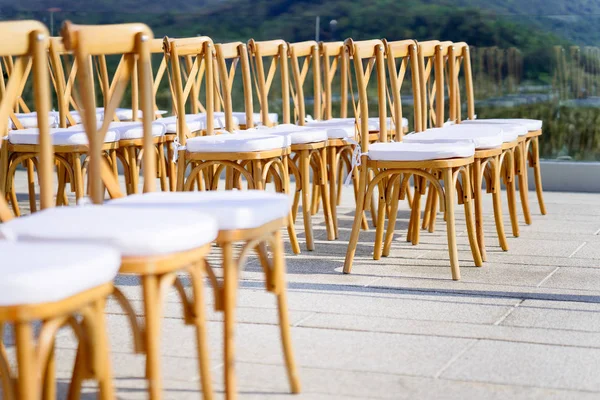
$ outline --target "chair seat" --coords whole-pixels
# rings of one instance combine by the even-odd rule
[[[496,124],[512,124],[523,125],[530,131],[536,131],[542,129],[543,124],[543,120],[528,119],[510,118],[505,119],[479,119],[462,121],[461,123],[473,123]]]
[[[457,125],[452,125],[442,128],[434,128],[404,136],[403,141],[409,143],[449,143],[457,141],[471,141],[477,150],[491,149],[501,147],[504,141],[502,125],[498,124],[481,125],[468,125],[461,124]]]
[[[31,112],[29,113],[15,113],[16,118],[17,118],[23,127],[23,129],[36,128],[38,127],[37,112]],[[49,115],[49,127],[54,128],[59,127],[59,120],[58,113],[50,112]],[[9,129],[17,129],[13,122],[9,118]]]
[[[245,112],[232,112],[234,119],[237,119],[239,125],[240,124],[247,125],[246,114]],[[268,113],[268,117],[269,121],[273,124],[278,124],[278,113]],[[253,124],[258,125],[262,124],[261,115],[260,113],[253,113]]]
[[[50,129],[50,135],[52,140],[52,144],[58,146],[67,146],[88,145],[88,139],[86,133],[80,125],[75,127],[67,128],[54,128]],[[12,144],[32,145],[39,144],[39,130],[36,128],[27,129],[10,131],[8,133],[9,142]],[[105,135],[104,142],[107,143],[117,142],[120,138],[117,130],[109,129]]]
[[[129,209],[91,205],[90,206],[51,208],[23,217],[14,219],[2,224],[1,232],[18,240],[75,240],[113,246],[119,250],[124,257],[142,257],[163,255],[191,250],[212,242],[217,237],[217,221],[208,215],[189,210],[182,211],[171,209]]]
[[[252,130],[241,131],[244,132],[260,132],[264,134],[289,136],[292,144],[305,144],[323,142],[328,140],[327,130],[322,128],[315,128],[304,126],[300,126],[292,124],[283,124],[272,127],[259,127]]]
[[[356,131],[355,120],[348,118],[344,119],[340,118],[333,118],[335,119],[316,121],[310,121],[306,122],[306,127],[325,129],[329,139],[341,139],[354,138],[356,135]],[[376,126],[370,123],[369,125],[370,129],[375,130]]]
[[[432,160],[470,157],[474,155],[475,148],[472,142],[464,141],[465,142],[441,143],[416,143],[398,142],[376,143],[369,145],[368,157],[372,160],[385,161],[428,161]]]
[[[217,219],[219,230],[233,230],[258,228],[272,221],[284,218],[290,213],[291,199],[288,195],[277,193],[271,193],[259,190],[248,190],[240,191],[234,190],[232,191],[179,192],[155,192],[128,196],[110,201],[105,205],[119,207],[132,207],[138,209],[142,207],[163,208],[167,210],[193,210],[206,213]]]
[[[266,151],[270,150],[287,148],[291,145],[291,141],[288,136],[276,135],[270,135],[258,132],[239,131],[232,134],[225,132],[218,135],[211,135],[191,138],[186,140],[186,149],[190,152],[201,153],[205,152],[214,153],[222,152],[226,153]]]
[[[527,124],[513,123],[506,122],[502,123],[498,122],[488,122],[491,120],[482,120],[466,120],[461,122],[461,124],[470,125],[502,125],[503,133],[505,137],[505,142],[517,140],[515,138],[512,140],[507,140],[516,135],[517,138],[522,136],[526,136],[529,131]],[[499,120],[502,121],[509,121],[507,120]]]
[[[115,130],[119,133],[120,140],[126,140],[139,139],[143,138],[143,128],[141,122],[111,122],[108,129]],[[165,125],[160,122],[156,121],[152,123],[152,137],[158,137],[163,136],[166,130]]]
[[[2,258],[0,265],[0,306],[12,306],[53,302],[62,300],[82,292],[112,281],[117,274],[121,261],[121,256],[116,249],[106,246],[68,242],[14,242],[10,240],[0,240],[0,254]]]
[[[121,121],[129,121],[133,120],[133,111],[132,109],[124,108],[117,108],[115,112],[115,116]],[[155,110],[155,115],[162,115],[167,113],[167,111],[163,110],[157,110],[156,112]],[[141,110],[138,110],[137,115],[138,118],[142,118],[143,114]],[[103,112],[105,111],[101,108],[99,110]]]
[[[206,129],[207,127],[207,118],[206,114],[186,114],[186,123],[190,132],[194,132]],[[160,120],[166,127],[166,133],[170,134],[177,133],[177,116],[170,116],[172,117],[161,118]],[[214,112],[214,120],[213,127],[216,129],[221,129],[225,128],[225,116],[223,112]],[[233,121],[235,125],[239,124],[238,120],[234,116]]]

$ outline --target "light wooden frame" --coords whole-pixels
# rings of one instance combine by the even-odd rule
[[[379,187],[380,206],[378,210],[374,258],[379,258],[383,251],[384,219],[389,206],[390,219],[385,241],[390,243],[395,229],[395,218],[397,211],[397,201],[392,201],[398,198],[404,175],[424,178],[437,188],[440,199],[440,205],[446,212],[447,233],[452,277],[455,281],[460,279],[460,273],[455,232],[454,206],[455,196],[455,186],[458,181],[458,175],[462,174],[464,187],[461,193],[470,194],[468,166],[473,162],[473,157],[412,162],[406,161],[384,161],[370,160],[367,154],[369,145],[368,113],[367,83],[375,70],[378,90],[379,114],[381,125],[380,139],[385,142],[388,138],[386,122],[387,118],[386,79],[386,58],[411,57],[411,68],[414,74],[418,70],[417,49],[416,44],[407,43],[401,47],[388,43],[386,48],[381,40],[373,40],[358,42],[347,39],[348,54],[353,59],[360,103],[360,126],[361,162],[359,167],[359,193],[354,221],[344,266],[344,273],[350,273],[361,227],[361,215],[367,204],[375,187]],[[467,213],[467,223],[471,248],[476,265],[481,265],[471,213]],[[417,201],[412,210],[411,225],[418,224],[418,219],[414,216],[421,213]],[[430,171],[439,171],[445,187],[440,182]],[[370,179],[369,170],[374,170],[375,179]],[[420,92],[414,91],[418,105]],[[470,201],[465,201],[465,209],[469,207]],[[391,76],[398,77],[395,68]],[[412,231],[418,230],[418,225],[413,227]],[[365,72],[364,61],[368,61]],[[383,186],[387,179],[387,187]]]

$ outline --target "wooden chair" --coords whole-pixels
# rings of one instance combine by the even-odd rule
[[[140,108],[143,112],[144,148],[149,149],[154,147],[151,134],[153,105],[149,45],[153,33],[144,24],[133,24],[94,26],[80,26],[66,22],[61,31],[65,48],[74,52],[79,68],[78,85],[82,108],[85,112],[83,120],[89,142],[90,188],[93,205],[72,208],[62,207],[42,211],[26,218],[14,219],[3,225],[16,238],[55,239],[77,239],[111,243],[122,253],[120,273],[135,275],[140,278],[143,292],[144,324],[139,320],[122,292],[116,288],[113,294],[131,321],[135,351],[146,355],[146,374],[150,399],[161,399],[160,332],[161,304],[168,289],[173,285],[182,298],[186,324],[195,325],[201,381],[205,398],[212,398],[212,393],[203,304],[203,282],[205,255],[210,251],[211,243],[217,236],[217,222],[209,216],[198,213],[175,210],[122,209],[100,206],[104,200],[105,184],[110,193],[119,193],[119,186],[107,159],[101,156],[103,137],[130,81],[135,65],[140,89]],[[105,108],[102,126],[98,129],[95,112],[94,81],[91,66],[91,57],[101,55],[123,55],[114,88]],[[148,177],[156,177],[156,157],[143,157],[143,169]],[[178,275],[183,272],[189,274],[192,284],[192,296],[188,296]],[[72,380],[72,388],[76,389],[87,376],[77,367]],[[145,191],[154,191],[156,179],[145,179]]]
[[[236,397],[235,352],[234,340],[235,326],[235,310],[239,276],[249,252],[256,250],[264,270],[266,281],[266,289],[277,296],[280,328],[286,366],[292,392],[297,393],[301,390],[292,350],[286,294],[284,250],[281,229],[285,226],[289,227],[290,215],[290,199],[286,193],[269,193],[261,190],[217,191],[213,190],[200,192],[150,193],[117,198],[106,205],[115,207],[183,209],[193,212],[198,211],[206,212],[218,219],[219,233],[215,243],[221,248],[223,275],[222,279],[217,278],[211,266],[207,264],[207,271],[214,288],[216,309],[224,312],[224,368],[226,391],[226,398],[232,399]],[[231,95],[232,78],[235,74],[236,65],[241,62],[243,71],[249,71],[243,65],[247,60],[246,45],[239,43],[216,44],[216,59],[220,77],[226,127],[233,126]],[[247,121],[252,121],[251,97],[245,96]],[[250,82],[246,74],[244,87],[251,90]],[[234,245],[241,245],[241,250],[234,253]],[[292,241],[292,247],[297,246],[297,242]],[[267,250],[267,245],[271,251],[271,258]],[[146,175],[146,179],[151,179],[152,175]],[[281,184],[278,179],[274,178],[277,184]]]
[[[508,247],[504,230],[501,207],[501,189],[500,182],[503,171],[502,166],[504,161],[512,164],[513,149],[517,146],[517,136],[513,131],[504,130],[498,125],[483,129],[471,126],[453,125],[444,128],[445,122],[445,86],[437,86],[437,79],[443,79],[447,72],[450,77],[448,86],[451,100],[448,106],[452,121],[453,113],[456,107],[452,102],[455,98],[456,83],[454,78],[455,60],[450,54],[453,49],[453,42],[428,41],[419,43],[419,63],[421,82],[421,94],[426,97],[421,99],[421,113],[423,124],[435,127],[422,133],[408,136],[404,140],[414,142],[443,142],[455,140],[469,140],[475,144],[475,151],[472,175],[475,206],[475,220],[479,249],[482,259],[486,261],[486,253],[483,226],[482,199],[482,180],[488,166],[486,187],[493,197],[494,213],[497,232],[501,248],[506,251]],[[423,228],[434,232],[437,207],[435,188],[430,186],[423,219]],[[516,215],[511,207],[511,216]],[[508,184],[513,179],[505,179]]]
[[[485,124],[494,123],[517,125],[521,125],[527,130],[527,134],[519,136],[519,146],[515,149],[514,154],[516,164],[516,174],[519,179],[519,191],[525,220],[526,224],[531,224],[531,217],[528,199],[528,180],[526,168],[526,162],[529,161],[529,166],[534,169],[534,174],[536,191],[541,214],[545,216],[546,212],[543,196],[541,173],[539,158],[539,137],[542,133],[542,121],[529,119],[477,119],[474,105],[475,101],[473,89],[473,79],[471,71],[471,67],[469,47],[466,43],[458,43],[456,46],[455,57],[459,66],[462,60],[464,67],[464,77],[466,89],[467,119],[462,122],[460,113],[462,104],[460,101],[460,90],[455,91],[457,108],[455,110],[457,122],[474,123],[481,123]],[[518,236],[518,227],[513,227],[513,231],[516,231]],[[460,70],[454,72],[460,75]],[[513,203],[509,199],[509,204]]]
[[[288,59],[290,55],[296,83],[296,95],[298,107],[299,125],[304,117],[299,113],[304,113],[303,90],[302,86],[307,75],[310,58],[304,65],[303,72],[300,72],[299,57],[314,57],[317,53],[316,42],[306,42],[298,44],[293,50],[289,49],[288,43],[281,40],[258,42],[251,39],[248,44],[257,85],[258,97],[260,101],[263,125],[269,126],[268,115],[268,101],[275,75],[279,71],[281,81],[282,119],[284,126],[263,130],[270,134],[289,134],[291,138],[291,150],[293,154],[289,156],[290,171],[295,177],[296,189],[292,214],[295,221],[300,202],[301,202],[306,239],[306,245],[309,252],[314,249],[310,192],[310,170],[312,166],[314,178],[318,183],[321,189],[325,222],[328,240],[335,240],[334,224],[331,213],[327,172],[327,147],[328,135],[326,130],[318,128],[289,126],[291,121],[290,108],[290,85],[288,65]],[[265,75],[264,60],[270,60],[269,72]],[[318,62],[313,62],[313,68],[318,68]]]
[[[46,399],[56,398],[55,375],[55,340],[58,329],[70,325],[79,341],[78,360],[75,370],[97,380],[99,384],[99,398],[106,400],[114,398],[104,312],[105,299],[112,291],[112,280],[116,275],[119,263],[119,252],[106,246],[60,242],[14,242],[9,222],[0,226],[0,253],[2,260],[0,271],[3,277],[0,287],[0,383],[4,399],[37,400],[41,394]],[[36,21],[0,22],[0,32],[11,39],[0,44],[0,55],[7,57],[17,57],[5,88],[0,105],[0,130],[6,133],[9,116],[27,78],[28,64],[33,72],[33,89],[39,129],[38,172],[40,179],[42,208],[52,207],[52,180],[53,158],[48,123],[50,108],[50,91],[47,66],[48,31],[44,25]],[[6,324],[14,325],[16,354],[16,375],[12,374],[2,339]],[[15,221],[2,195],[0,201],[0,216],[3,221]],[[34,324],[41,321],[38,334],[34,336]],[[80,394],[72,392],[73,398]]]
[[[386,53],[384,43],[379,40],[355,42],[349,39],[346,43],[348,54],[353,61],[361,110],[355,111],[360,118],[360,148],[357,152],[361,159],[357,162],[359,170],[359,193],[356,212],[344,266],[344,273],[350,273],[360,231],[361,215],[371,197],[373,190],[378,187],[380,202],[377,217],[377,226],[374,259],[382,253],[385,214],[389,204],[389,215],[394,217],[397,211],[394,206],[398,201],[391,201],[398,198],[403,175],[411,175],[417,178],[424,178],[437,188],[440,199],[440,208],[445,209],[449,254],[453,280],[460,279],[460,273],[455,232],[454,203],[456,194],[455,189],[460,173],[463,179],[462,193],[470,193],[469,182],[469,165],[473,163],[474,146],[469,143],[437,144],[433,145],[398,142],[394,143],[387,142]],[[374,70],[376,75],[378,95],[380,127],[380,143],[369,144],[369,117],[367,86]],[[387,58],[410,57],[410,65],[414,78],[418,69],[417,51],[416,44],[405,43],[397,48],[388,43]],[[471,214],[467,212],[467,223],[471,248],[476,265],[481,265]],[[420,213],[418,202],[413,205],[411,222],[413,226],[412,231],[418,230],[418,219],[414,216]],[[388,72],[398,85],[402,83],[395,69]],[[420,104],[420,90],[412,90],[417,104]],[[393,235],[395,222],[391,216],[389,226]],[[374,179],[369,178],[369,169],[374,171]],[[441,182],[432,172],[439,171]],[[415,121],[419,121],[421,116],[415,115]],[[438,80],[436,84],[443,85],[443,80]]]

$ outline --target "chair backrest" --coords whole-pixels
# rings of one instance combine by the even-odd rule
[[[354,74],[348,72],[349,83],[355,116],[357,123],[360,144],[363,152],[367,152],[369,144],[369,114],[368,87],[369,83],[372,79],[372,75],[376,75],[378,97],[378,101],[385,98],[385,52],[384,43],[380,40],[353,41],[352,39],[347,39],[345,43],[347,56],[352,59],[354,67]],[[385,102],[379,104],[380,134],[380,140],[385,141],[387,136],[386,131],[386,123]],[[354,93],[352,81],[353,76],[355,77],[358,94],[358,107],[354,100]],[[348,61],[348,67],[350,70],[350,62]]]
[[[163,46],[167,61],[170,67],[169,75],[173,89],[173,105],[177,118],[178,139],[183,146],[190,133],[186,121],[186,103],[190,106],[191,114],[206,113],[206,134],[214,134],[214,112],[215,106],[214,73],[214,46],[212,40],[208,37],[196,37],[177,39],[171,39],[165,36]],[[199,99],[201,86],[203,81],[205,82],[205,104],[201,103]],[[181,67],[185,63],[186,71]]]
[[[51,80],[56,94],[59,112],[59,126],[65,128],[69,125],[75,125],[75,121],[71,113],[71,107],[76,111],[81,110],[73,95],[73,89],[78,68],[78,66],[74,59],[72,52],[65,50],[61,37],[50,37],[49,54],[49,67]]]
[[[144,153],[143,162],[144,178],[144,192],[155,191],[156,181],[150,177],[156,177],[156,161],[154,155],[152,136],[153,105],[152,96],[152,73],[150,61],[150,42],[153,37],[152,31],[145,25],[137,23],[113,25],[76,25],[66,21],[61,30],[64,45],[67,50],[74,52],[79,68],[77,80],[83,113],[82,117],[89,143],[89,178],[92,202],[100,205],[104,199],[104,183],[111,193],[119,192],[118,183],[101,151],[104,137],[136,68],[139,91],[140,106],[144,135],[143,143]],[[94,78],[91,60],[93,56],[122,55],[120,62],[106,97],[105,116],[102,124],[98,130],[96,118],[96,100],[93,92]]]
[[[449,57],[448,64],[450,95],[450,119],[456,123],[460,123],[462,119],[462,109],[460,77],[461,70],[464,70],[464,82],[465,86],[464,91],[467,104],[467,119],[475,119],[473,75],[471,63],[469,46],[464,42],[460,42],[451,44],[449,51]]]
[[[325,120],[333,118],[333,90],[336,74],[339,70],[340,100],[340,107],[339,118],[347,118],[348,114],[348,79],[347,75],[348,71],[347,63],[348,59],[345,55],[345,49],[344,42],[328,42],[330,43],[320,42],[320,50],[323,68],[323,75],[324,111],[322,116]]]
[[[444,74],[446,61],[448,57],[448,50],[452,42],[442,42],[435,40],[418,43],[419,57],[419,72],[421,84],[422,129],[426,129],[432,127],[440,127],[444,125],[445,105],[445,97]]]
[[[0,42],[0,56],[6,59],[9,58],[14,61],[0,100],[0,133],[3,137],[8,130],[9,115],[14,111],[15,105],[22,93],[30,70],[33,75],[33,92],[39,130],[39,166],[38,172],[40,187],[40,196],[41,208],[52,207],[53,197],[52,173],[54,168],[52,146],[49,131],[50,92],[47,63],[47,52],[49,35],[47,29],[42,23],[35,21],[11,21],[9,22],[0,22],[0,36],[11,39]],[[13,217],[7,205],[3,194],[0,194],[0,220],[5,221]],[[7,144],[6,140],[3,145]]]
[[[280,74],[281,82],[282,122],[287,125],[291,121],[290,114],[289,72],[288,67],[288,46],[286,42],[282,40],[258,41],[251,39],[248,43],[248,48],[251,59],[251,66],[254,70],[253,73],[256,84],[261,114],[261,121],[266,127],[271,125],[268,116],[269,111],[268,107],[269,95],[271,92],[272,84],[278,69]],[[268,72],[265,75],[265,60],[271,60]]]
[[[392,116],[393,128],[395,131],[395,141],[401,141],[404,135],[403,128],[402,98],[401,96],[403,84],[407,73],[410,73],[411,78],[413,102],[414,106],[414,129],[417,133],[423,130],[421,112],[421,90],[419,76],[419,62],[417,45],[414,40],[406,40],[390,42],[384,40],[387,65],[387,81],[389,81],[389,89],[386,81],[386,89],[391,95],[386,95],[387,98],[380,99],[380,106],[387,101]]]
[[[225,116],[225,129],[231,133],[235,128],[235,124],[233,118],[233,112],[232,91],[238,65],[241,71],[243,87],[244,105],[244,109],[246,117],[246,128],[251,128],[254,126],[253,109],[253,97],[250,67],[247,48],[245,44],[241,42],[232,42],[234,43],[216,44],[215,49],[217,65],[217,70],[220,84],[218,88],[219,98],[222,102]]]
[[[163,48],[164,44],[164,40],[161,38],[155,38],[150,41],[150,51],[151,55],[160,55],[160,62],[155,70],[156,71],[153,77],[153,88],[154,110],[156,114],[153,116],[156,118],[163,118],[159,113],[158,115],[159,108],[157,102],[158,93],[162,82],[164,77],[167,70],[167,60]],[[171,100],[172,96],[173,89],[172,85],[169,85],[169,89],[171,94]]]
[[[314,41],[306,41],[290,44],[288,44],[290,61],[294,86],[290,85],[295,111],[296,118],[299,125],[304,125],[306,120],[306,106],[304,92],[304,85],[307,80],[309,70],[312,70],[313,90],[312,89],[314,99],[313,118],[317,120],[322,119],[321,114],[322,110],[321,103],[321,87],[320,54],[319,45]],[[304,61],[300,67],[302,58]]]

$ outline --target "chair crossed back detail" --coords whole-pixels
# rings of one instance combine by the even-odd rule
[[[73,52],[79,65],[78,80],[79,95],[81,99],[82,117],[89,143],[89,177],[92,202],[100,205],[104,199],[104,183],[113,197],[121,194],[118,183],[106,159],[102,157],[102,143],[116,110],[123,98],[126,88],[135,74],[139,87],[139,95],[144,135],[143,143],[144,151],[143,163],[145,192],[155,190],[155,180],[149,177],[156,177],[156,162],[153,151],[151,129],[153,109],[152,94],[152,72],[150,62],[150,41],[153,37],[151,30],[145,24],[95,25],[76,25],[66,21],[61,31],[65,48]],[[96,101],[93,90],[94,80],[92,57],[103,58],[108,55],[122,55],[114,76],[105,98],[104,119],[99,129],[96,120]]]
[[[161,118],[161,115],[157,113],[159,110],[157,103],[157,97],[160,86],[167,70],[167,60],[164,54],[163,45],[163,39],[159,38],[155,38],[150,41],[150,54],[158,54],[162,55],[161,60],[157,69],[153,77],[153,91],[152,89],[154,103],[153,107],[155,112],[154,118]],[[172,95],[173,90],[172,85],[169,85],[169,89]]]
[[[448,45],[452,43],[435,41],[418,42],[419,54],[419,71],[421,86],[422,128],[441,127],[444,123],[444,109],[445,105],[444,88],[444,64],[448,54]]]
[[[368,85],[374,71],[377,76],[377,81],[378,99],[385,98],[385,66],[384,62],[385,52],[384,43],[380,40],[354,41],[348,38],[345,43],[347,57],[353,61],[354,69],[354,76],[356,80],[358,95],[358,107],[354,98],[354,91],[352,81],[352,74],[350,70],[350,61],[347,62],[348,70],[348,78],[351,95],[359,138],[359,142],[363,152],[367,152],[369,144],[369,134]],[[386,129],[385,106],[385,102],[379,108],[379,115],[381,124],[380,136],[380,140],[385,141]]]
[[[450,119],[455,122],[460,123],[462,119],[462,105],[461,98],[460,75],[461,69],[464,69],[464,76],[465,92],[467,104],[467,119],[475,119],[473,78],[469,46],[464,42],[460,42],[451,44],[449,49],[448,62],[448,70],[450,77],[449,87],[450,89]]]
[[[81,111],[73,94],[73,89],[78,70],[78,66],[74,59],[72,52],[65,50],[61,37],[50,37],[49,54],[49,65],[50,77],[58,100],[59,118],[59,126],[64,128],[68,125],[74,125],[76,124],[71,113],[71,106],[76,111]]]
[[[23,72],[23,80],[20,85],[19,90],[19,94],[15,100],[11,111],[8,117],[16,129],[23,129],[23,126],[14,113],[22,112],[27,113],[31,112],[31,109],[22,97],[24,90],[28,82],[32,67],[31,60],[29,60]],[[14,70],[15,66],[15,60],[13,56],[2,56],[0,63],[0,74],[7,79],[10,77]],[[7,83],[4,79],[0,79],[0,95],[4,95]]]
[[[168,73],[174,95],[174,101],[173,105],[177,118],[179,141],[184,146],[187,138],[191,135],[185,119],[186,111],[186,104],[190,104],[192,114],[206,113],[206,132],[210,135],[214,133],[214,112],[215,108],[214,75],[214,57],[213,53],[214,47],[212,40],[207,37],[198,37],[179,39],[172,39],[164,37],[163,48],[169,66]],[[200,91],[203,80],[206,82],[205,87],[206,97],[204,106],[199,99]],[[185,72],[181,64],[186,66]]]
[[[215,47],[217,69],[220,85],[217,87],[220,99],[222,103],[225,116],[225,129],[231,133],[235,128],[233,117],[232,91],[236,74],[237,67],[240,66],[242,77],[244,102],[244,106],[246,117],[246,128],[251,128],[254,126],[253,109],[253,98],[250,66],[247,48],[245,44],[241,42],[235,42],[224,44],[216,44]]]
[[[347,118],[348,96],[348,68],[346,64],[348,60],[345,56],[345,51],[344,42],[328,42],[330,43],[320,42],[320,50],[323,67],[323,111],[322,116],[325,120],[333,118],[332,110],[333,106],[333,86],[336,74],[339,69],[340,80],[340,111],[339,118]]]
[[[304,92],[304,85],[307,79],[309,70],[312,69],[313,89],[314,104],[313,113],[314,119],[318,120],[322,119],[321,94],[322,89],[321,85],[320,54],[319,45],[314,41],[306,41],[290,44],[288,45],[290,61],[294,85],[290,84],[290,89],[295,110],[295,117],[299,125],[304,125],[306,120],[306,108]]]
[[[403,128],[402,100],[401,96],[402,88],[407,72],[410,72],[411,78],[414,109],[414,128],[416,132],[422,131],[421,118],[421,107],[417,106],[421,103],[421,94],[419,78],[418,57],[418,51],[416,42],[412,40],[408,40],[389,42],[384,40],[386,54],[387,68],[386,95],[387,99],[380,99],[380,105],[385,104],[386,100],[392,117],[392,124],[396,141],[401,141],[404,135]]]
[[[29,75],[33,71],[33,84],[34,100],[39,129],[39,180],[41,192],[40,199],[42,208],[52,207],[53,201],[53,195],[52,174],[54,165],[52,147],[49,130],[50,92],[47,64],[48,34],[47,28],[38,21],[12,21],[10,22],[0,22],[0,35],[11,40],[5,40],[0,43],[0,55],[4,60],[11,59],[11,69],[7,80],[2,88],[2,96],[0,102],[0,132],[4,135],[8,131],[9,115],[14,114],[15,106],[22,94]],[[0,196],[0,220],[4,221],[14,218],[4,198],[4,192]]]
[[[251,59],[250,62],[258,96],[261,114],[261,120],[264,126],[271,126],[268,116],[268,100],[274,78],[278,68],[280,73],[282,97],[282,122],[285,124],[290,123],[290,104],[288,58],[288,46],[286,42],[282,40],[263,41],[261,42],[251,39],[248,43],[248,48]],[[265,76],[265,59],[270,60],[269,69]]]

